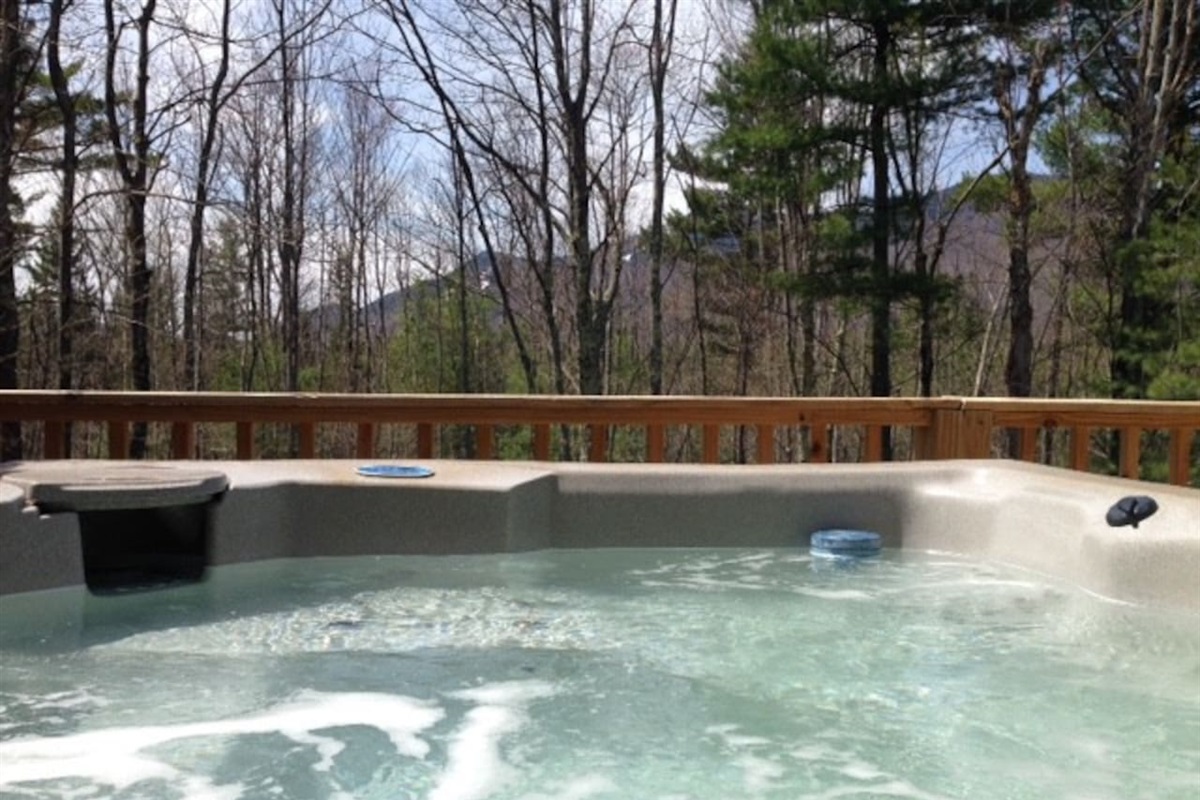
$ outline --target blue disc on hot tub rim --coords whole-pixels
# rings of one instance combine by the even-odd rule
[[[426,478],[434,475],[434,471],[426,467],[409,465],[395,465],[377,464],[356,467],[357,474],[364,477],[397,479],[402,478]]]
[[[879,555],[881,548],[881,535],[872,532],[844,529],[820,530],[812,534],[810,543],[812,552],[818,555],[861,557]]]

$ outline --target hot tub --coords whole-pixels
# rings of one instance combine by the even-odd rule
[[[13,594],[0,600],[0,795],[28,796],[541,798],[723,797],[1195,797],[1200,783],[1200,493],[997,462],[829,467],[645,467],[429,462],[436,475],[412,482],[356,477],[353,461],[211,464],[228,478],[218,493],[183,498],[204,505],[206,580],[149,592],[88,593],[79,514],[39,514],[28,487],[0,480],[0,587]],[[873,562],[830,569],[807,554],[808,534],[826,528],[871,530],[883,536],[884,555]],[[1161,509],[1137,529],[1106,526],[1107,507],[1127,494],[1153,494]]]

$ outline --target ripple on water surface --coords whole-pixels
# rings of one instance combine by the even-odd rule
[[[153,594],[98,598],[56,592],[0,600],[0,798],[425,798],[429,800],[641,798],[1155,798],[1200,797],[1200,626],[1195,618],[1114,604],[1019,571],[937,554],[892,553],[853,569],[829,569],[796,550],[614,550],[469,557],[329,559],[274,562],[217,569],[206,583]]]

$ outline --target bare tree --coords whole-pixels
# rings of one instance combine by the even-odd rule
[[[75,232],[74,228],[77,164],[76,141],[77,130],[75,100],[71,95],[60,51],[62,22],[65,11],[70,5],[69,0],[50,0],[47,39],[47,67],[61,120],[62,141],[61,158],[61,191],[58,208],[57,245],[59,288],[59,309],[58,386],[65,390],[73,388],[73,322],[75,295],[74,288]],[[69,452],[70,437],[68,432],[67,440]]]
[[[393,0],[383,5],[400,39],[401,50],[434,94],[445,125],[463,144],[462,153],[487,164],[484,172],[509,208],[508,221],[523,223],[525,249],[541,254],[527,265],[535,274],[552,349],[558,337],[559,274],[565,270],[570,279],[562,289],[571,302],[571,327],[576,350],[574,382],[583,394],[603,393],[611,310],[619,287],[620,261],[608,260],[622,245],[607,238],[620,229],[605,217],[600,191],[604,174],[626,143],[604,133],[603,114],[613,109],[615,68],[622,47],[633,42],[629,8],[599,7],[594,1],[528,0],[521,3],[459,3],[452,19],[431,14],[407,0]],[[556,369],[556,387],[565,386],[565,369]],[[610,185],[604,190],[611,200],[623,194]]]
[[[132,385],[136,391],[149,391],[152,387],[152,359],[149,339],[152,274],[148,258],[146,236],[146,207],[155,172],[151,169],[153,134],[149,111],[151,35],[158,0],[146,0],[136,17],[118,24],[116,0],[104,0],[106,47],[104,92],[108,130],[114,160],[121,182],[125,216],[123,230],[128,295],[131,309],[129,325]],[[136,51],[132,90],[128,104],[122,101],[117,72],[123,34],[129,26],[134,30]],[[146,422],[135,423],[130,443],[130,457],[143,458],[146,451]],[[127,105],[129,116],[128,131],[118,116]]]
[[[199,345],[195,321],[205,217],[209,201],[209,187],[213,169],[213,153],[218,137],[218,115],[230,95],[224,91],[229,70],[230,54],[231,0],[223,0],[220,12],[220,28],[216,71],[205,94],[196,167],[194,192],[189,224],[189,236],[185,270],[183,311],[184,385],[193,390],[200,388]]]
[[[365,94],[349,88],[342,91],[339,119],[332,127],[333,146],[328,170],[334,227],[335,253],[331,278],[338,307],[336,336],[344,363],[350,391],[367,391],[373,383],[374,354],[385,331],[383,319],[374,322],[367,316],[372,300],[369,294],[373,287],[370,278],[382,227],[397,208],[400,195],[400,175],[405,159],[392,137],[390,121],[383,109]]]
[[[663,311],[662,307],[664,239],[664,214],[666,182],[666,126],[665,89],[675,38],[677,0],[654,0],[649,55],[649,75],[653,108],[652,181],[651,225],[649,239],[651,270],[650,282],[651,312],[650,387],[652,394],[663,394]]]

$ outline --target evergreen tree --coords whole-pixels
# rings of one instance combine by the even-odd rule
[[[1092,57],[1081,60],[1081,75],[1087,91],[1083,107],[1102,121],[1102,130],[1088,145],[1108,153],[1103,161],[1109,193],[1099,199],[1110,211],[1109,241],[1101,247],[1117,313],[1111,327],[1110,391],[1114,397],[1145,398],[1155,377],[1153,366],[1176,347],[1178,329],[1169,322],[1178,318],[1180,297],[1162,288],[1174,285],[1172,260],[1162,258],[1164,243],[1173,238],[1169,230],[1190,217],[1196,204],[1195,173],[1179,179],[1172,174],[1173,167],[1195,166],[1193,153],[1200,130],[1200,22],[1194,0],[1089,0],[1073,5],[1074,38]]]
[[[731,191],[753,197],[777,215],[781,254],[792,253],[793,275],[786,283],[808,303],[819,297],[840,296],[862,303],[869,311],[871,334],[870,394],[892,395],[892,319],[894,303],[906,296],[919,297],[924,315],[932,315],[944,292],[923,245],[929,190],[919,179],[925,147],[920,137],[947,112],[961,108],[980,91],[985,65],[982,55],[984,23],[997,12],[995,4],[982,0],[912,4],[898,0],[774,0],[756,7],[754,25],[743,47],[722,65],[717,82],[707,99],[718,115],[721,131],[707,144],[698,170],[703,177],[725,182]],[[915,273],[904,274],[897,263],[897,239],[905,222],[912,226],[907,235],[921,237]],[[931,337],[933,325],[924,323],[921,330]],[[806,347],[813,331],[804,324]],[[922,343],[932,364],[932,345]]]
[[[23,164],[38,145],[38,138],[44,126],[41,103],[35,102],[40,75],[29,22],[22,12],[24,4],[17,0],[0,0],[0,390],[18,388],[18,360],[20,352],[20,328],[16,284],[16,267],[27,246],[27,232],[21,222],[24,203],[15,185]],[[22,453],[20,424],[0,420],[0,461],[20,458]]]

